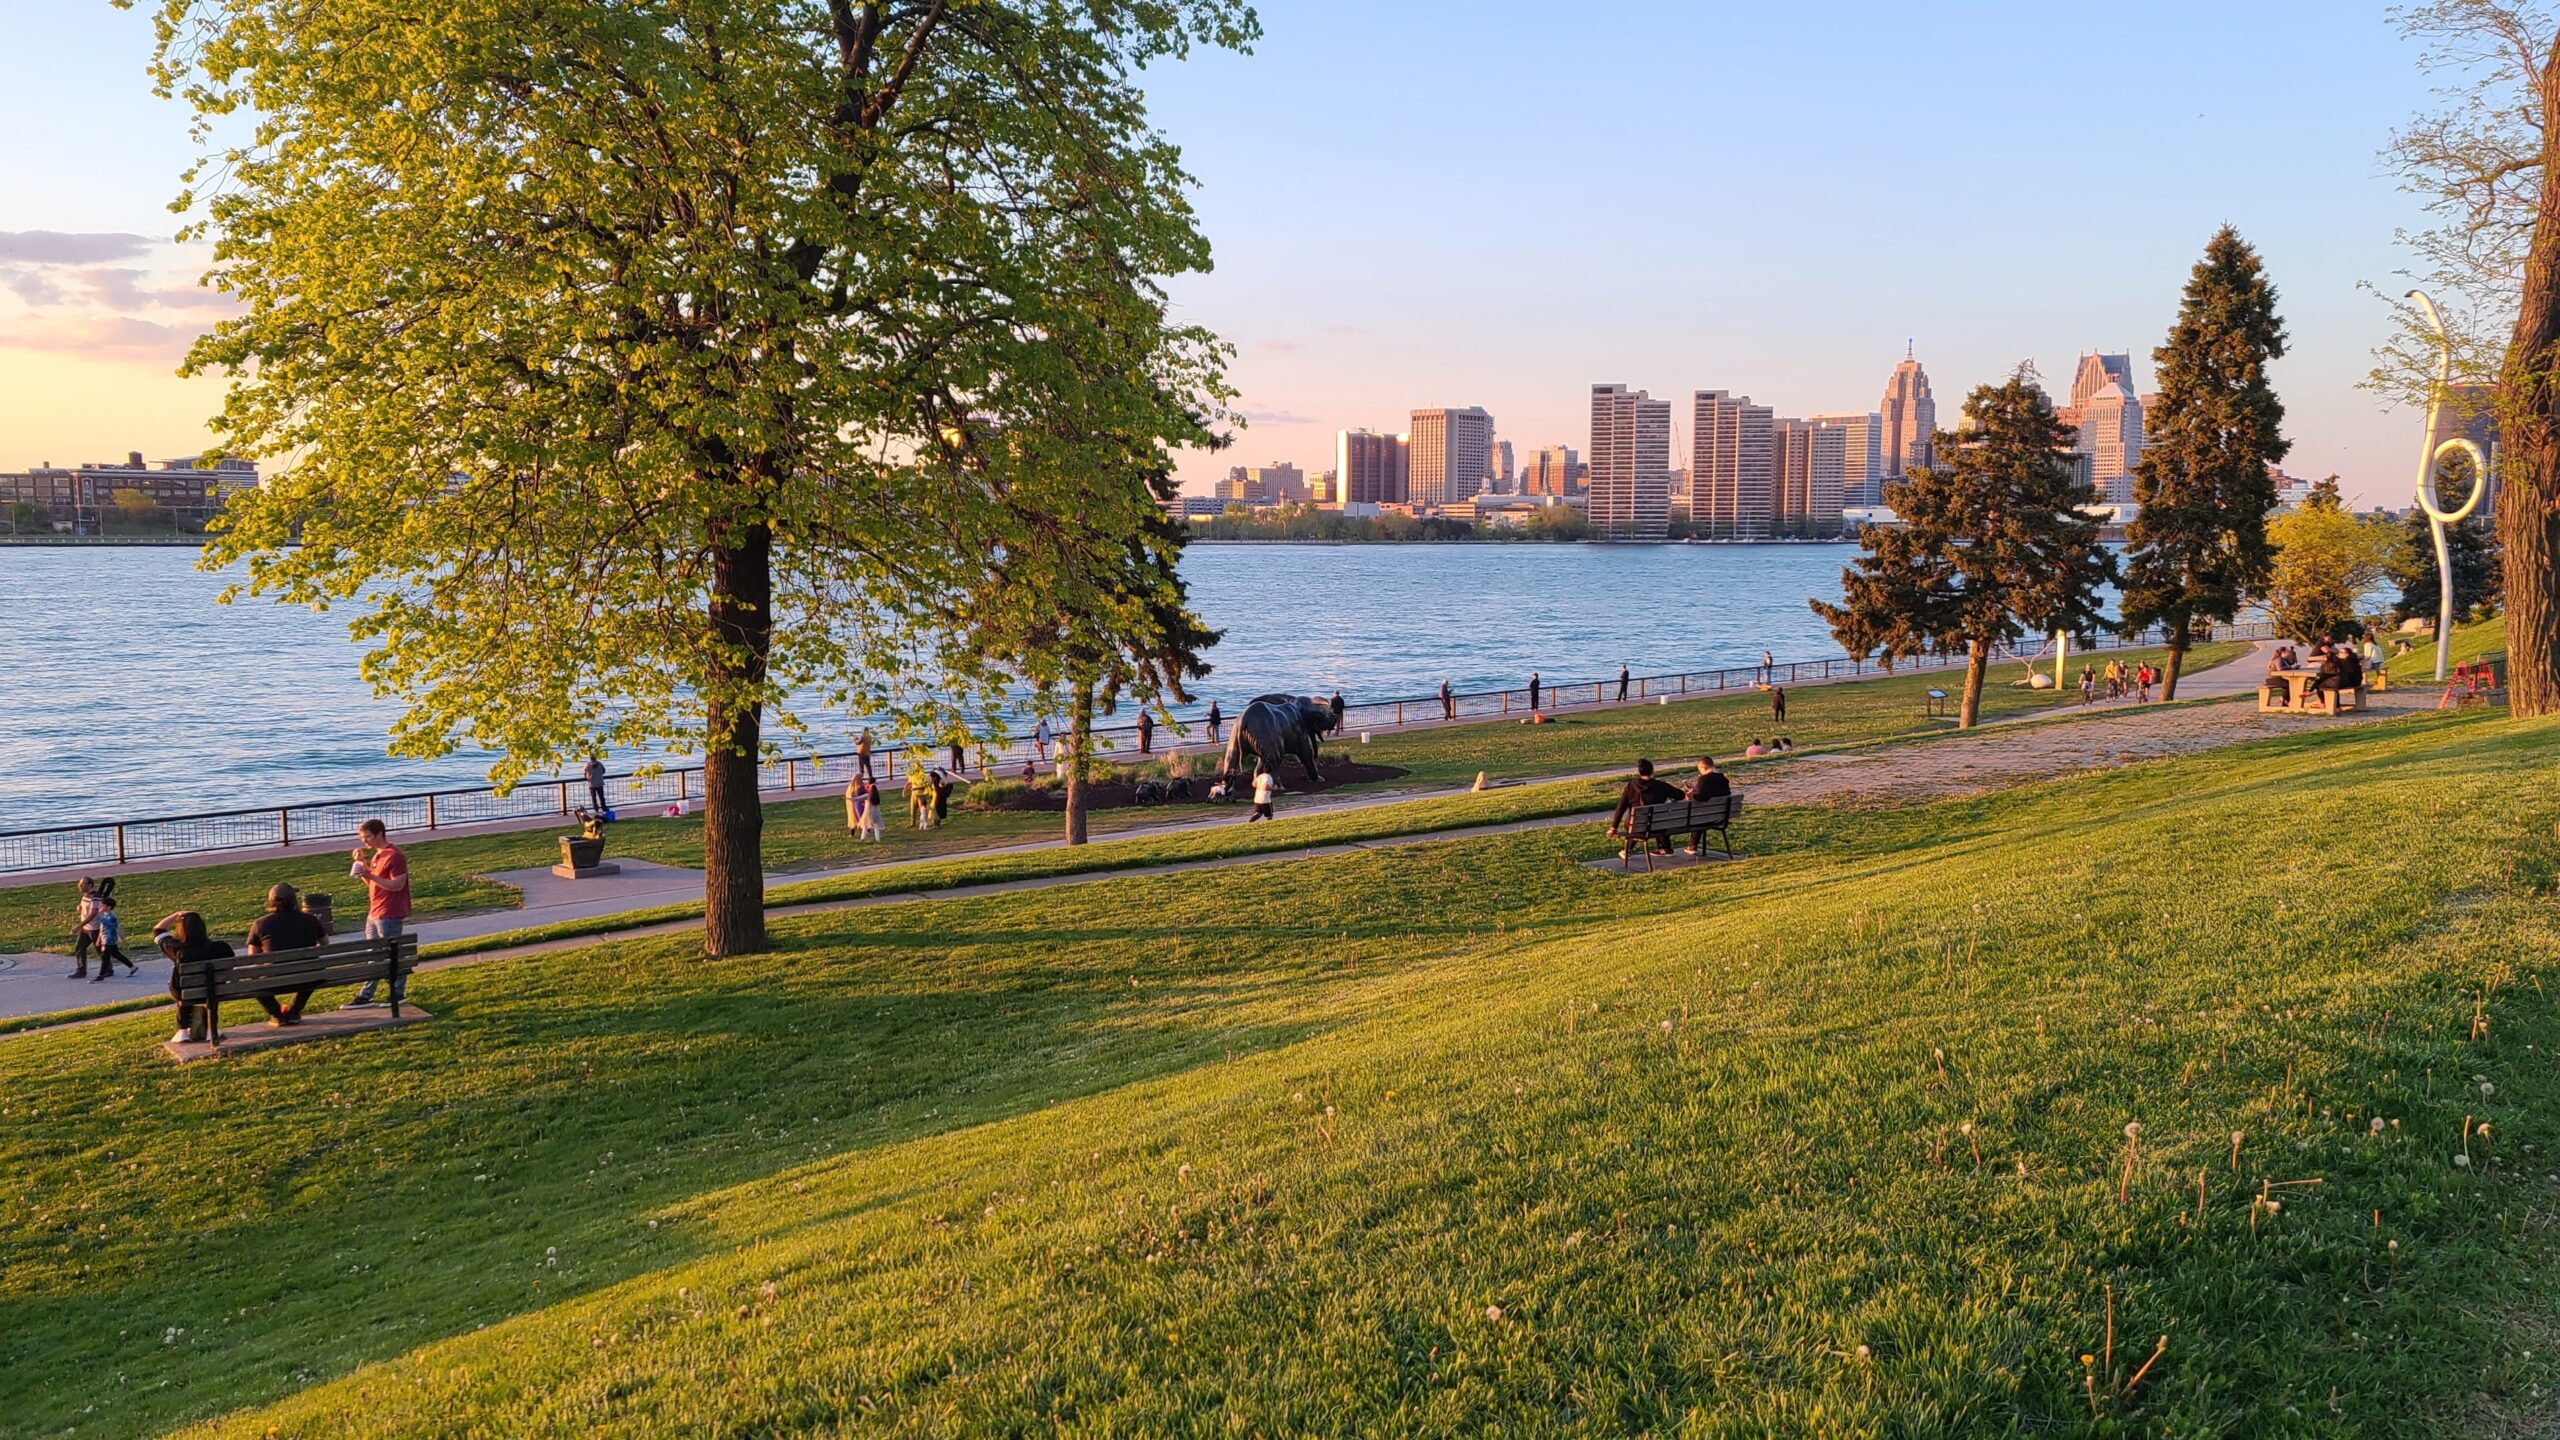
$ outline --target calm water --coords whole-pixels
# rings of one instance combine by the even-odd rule
[[[358,676],[344,617],[261,603],[213,604],[223,580],[194,571],[189,549],[0,547],[0,829],[365,795],[481,781],[488,759],[464,754],[431,763],[386,756],[383,745],[397,707],[373,697]],[[1461,690],[1520,684],[1534,667],[1551,680],[1612,676],[1622,661],[1641,673],[1754,663],[1764,647],[1789,660],[1837,654],[1806,597],[1837,598],[1840,570],[1855,548],[1843,545],[1600,547],[1560,545],[1336,546],[1208,545],[1190,551],[1184,565],[1202,615],[1224,633],[1202,692],[1234,712],[1240,699],[1273,690],[1342,691],[1353,700],[1424,695],[1445,677]],[[853,730],[844,717],[810,717],[824,743]]]

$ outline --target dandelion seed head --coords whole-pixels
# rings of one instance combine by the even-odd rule
[[[2466,1154],[2458,1154],[2453,1157],[2453,1163],[2456,1168],[2468,1169],[2470,1165],[2470,1157]]]

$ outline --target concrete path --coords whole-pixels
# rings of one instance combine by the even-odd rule
[[[2234,703],[2077,709],[1988,725],[1964,734],[1756,763],[1740,774],[1749,804],[1892,805],[1951,798],[2084,772],[2201,753],[2300,730],[2369,723],[2434,709],[2433,692],[2411,687],[2379,696],[2368,710],[2336,718],[2261,714]],[[1013,894],[1103,881],[1196,874],[1248,865],[1292,862],[1416,845],[1450,843],[1572,826],[1594,826],[1602,815],[1590,813],[1234,856],[773,907],[777,918]],[[30,967],[0,971],[0,1017],[45,1013],[106,999],[165,992],[165,966],[153,959],[142,976],[92,987],[63,981],[44,986],[11,979]],[[430,970],[579,948],[615,940],[693,932],[700,922],[687,920],[428,962]],[[421,938],[454,938],[521,928],[570,915],[507,911],[420,926]],[[1057,848],[1046,841],[989,851],[823,873],[848,874],[932,864],[949,859]],[[1232,817],[1111,836],[1098,845],[1237,824]],[[1351,809],[1421,798],[1409,795],[1346,798],[1322,809]],[[61,956],[42,956],[31,962],[41,975],[58,975],[69,963]],[[1736,828],[1746,857],[1750,824],[1748,808]],[[697,888],[651,902],[697,898]],[[648,907],[627,901],[598,913]],[[1311,801],[1293,814],[1312,814],[1321,807]],[[43,1003],[67,989],[70,999]]]

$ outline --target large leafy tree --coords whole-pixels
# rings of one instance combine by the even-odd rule
[[[2274,560],[2264,527],[2277,498],[2271,469],[2291,448],[2281,434],[2283,410],[2266,370],[2286,349],[2276,296],[2253,249],[2227,224],[2213,236],[2187,282],[2178,315],[2165,344],[2155,351],[2161,399],[2145,416],[2145,441],[2132,492],[2140,510],[2128,528],[2121,619],[2129,631],[2160,625],[2168,636],[2162,698],[2174,700],[2185,657],[2199,630],[2234,619],[2249,594],[2264,587]]]
[[[985,591],[988,562],[1044,525],[1086,526],[1115,541],[1137,535],[1129,501],[1050,510],[1024,464],[977,471],[946,462],[970,433],[1035,424],[1058,405],[1149,449],[1205,442],[1224,352],[1208,334],[1169,323],[1156,278],[1207,267],[1176,150],[1147,124],[1137,74],[1196,45],[1246,46],[1257,22],[1240,0],[471,0],[421,7],[376,0],[158,0],[161,84],[192,101],[209,136],[252,127],[198,171],[214,283],[246,307],[196,347],[189,368],[234,374],[221,423],[227,449],[282,459],[282,472],[236,504],[206,563],[248,562],[248,590],[314,606],[357,601],[368,679],[409,703],[394,748],[425,754],[467,743],[498,751],[504,781],[608,743],[705,757],[706,949],[720,955],[763,946],[758,766],[774,732],[803,728],[786,696],[899,715],[918,733],[950,730],[1006,677],[952,620]]]
[[[2404,34],[2427,45],[2425,67],[2447,77],[2440,106],[2397,133],[2387,156],[2438,223],[2411,236],[2425,282],[2452,301],[2458,366],[2464,374],[2495,374],[2494,411],[2500,438],[2497,511],[2513,710],[2520,715],[2560,714],[2560,20],[2544,0],[2431,0],[2395,11]],[[2385,348],[2379,383],[2410,398],[2427,399],[2435,372],[2432,331],[2405,308],[2410,325],[2399,342]]]
[[[2098,502],[2097,492],[2077,478],[2071,429],[2059,420],[2043,390],[2024,367],[2004,385],[1976,387],[1963,406],[1967,429],[1936,436],[1937,463],[1886,487],[1884,501],[1902,523],[1861,529],[1862,554],[1844,574],[1845,605],[1811,602],[1845,650],[1858,657],[1880,655],[1886,664],[1924,654],[1963,654],[1968,658],[1957,723],[1968,728],[1977,722],[1984,679],[1993,653],[2033,633],[2093,634],[2101,625],[2098,592],[2115,578],[2115,559],[2099,542],[2100,523],[2085,510]]]
[[[2387,522],[2354,514],[2345,508],[2336,476],[2317,482],[2309,499],[2298,509],[2275,518],[2268,530],[2277,555],[2265,599],[2279,634],[2311,641],[2349,637],[2361,631],[2363,599],[2388,576],[2398,534]]]

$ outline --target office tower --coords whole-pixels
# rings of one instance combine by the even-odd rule
[[[1515,473],[1515,458],[1512,443],[1507,440],[1495,440],[1490,445],[1486,478],[1497,492],[1508,492]]]
[[[2102,503],[2119,506],[2131,504],[2134,473],[2144,441],[2144,409],[2134,390],[2129,355],[2090,353],[2080,357],[2070,394],[2070,406],[2057,412],[2057,418],[2076,429],[2080,478],[2097,489]]]
[[[1579,461],[1575,451],[1565,446],[1548,446],[1532,453],[1522,473],[1524,493],[1529,495],[1561,497],[1580,493]]]
[[[1340,504],[1349,505],[1401,505],[1409,502],[1409,444],[1407,436],[1375,433],[1364,429],[1337,432],[1336,473]]]
[[[1924,368],[1907,353],[1906,360],[1895,368],[1879,409],[1881,464],[1880,480],[1896,479],[1909,470],[1930,465],[1937,416]]]
[[[1842,432],[1843,453],[1841,504],[1845,506],[1872,507],[1881,505],[1882,457],[1881,417],[1871,412],[1812,416],[1809,423]]]
[[[1480,407],[1419,409],[1412,411],[1409,445],[1409,497],[1414,506],[1434,509],[1470,500],[1481,490],[1489,461],[1494,418]]]
[[[1605,538],[1659,540],[1668,535],[1671,405],[1620,385],[1596,385],[1592,391],[1592,430],[1589,475],[1590,517],[1594,532]]]
[[[1848,431],[1844,427],[1791,418],[1772,421],[1774,533],[1805,537],[1828,537],[1842,530],[1842,503]]]
[[[1772,410],[1726,391],[1701,391],[1693,394],[1692,514],[1700,529],[1710,536],[1748,539],[1767,538],[1778,513]]]
[[[1255,505],[1305,504],[1309,494],[1304,473],[1296,464],[1274,462],[1264,467],[1231,466],[1227,482],[1219,486],[1218,497]]]
[[[1308,501],[1316,506],[1330,508],[1339,506],[1340,499],[1336,484],[1336,472],[1332,470],[1319,471],[1308,479]]]

